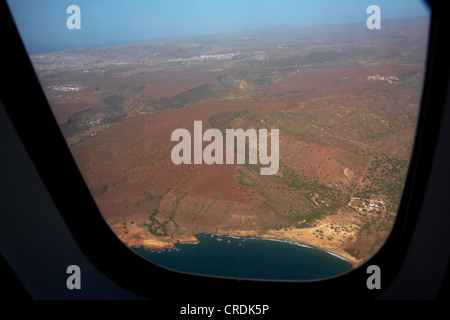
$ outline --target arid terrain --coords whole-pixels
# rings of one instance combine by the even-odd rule
[[[142,246],[155,250],[172,246],[178,241],[196,241],[195,235],[203,232],[279,239],[308,244],[343,256],[357,266],[372,256],[386,240],[394,223],[413,145],[422,87],[428,26],[425,18],[386,21],[381,30],[368,30],[364,24],[306,28],[290,27],[262,30],[245,30],[227,34],[158,39],[115,47],[80,49],[32,56],[32,60],[57,120],[78,165],[104,218],[120,239],[129,246]],[[177,143],[171,141],[171,133],[178,128],[186,128],[193,134],[194,120],[203,121],[203,129],[216,128],[224,132],[228,128],[279,129],[279,170],[274,176],[259,175],[260,164],[208,165],[175,165],[171,159],[171,150]]]

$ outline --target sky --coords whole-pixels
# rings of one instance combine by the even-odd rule
[[[355,22],[365,22],[370,15],[366,11],[369,5],[378,5],[381,10],[381,20],[397,18],[423,16],[428,14],[428,10],[421,0],[215,0],[31,0],[6,0],[9,6],[27,50],[31,54],[97,46],[104,46],[127,43],[154,38],[198,34],[209,34],[229,32],[244,29],[256,29],[289,25],[301,26]],[[80,9],[80,29],[68,29],[66,22],[72,14],[66,12],[69,5],[77,5]]]

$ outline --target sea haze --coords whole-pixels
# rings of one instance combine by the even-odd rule
[[[364,23],[369,16],[365,10],[374,3],[370,0],[344,0],[340,1],[330,0],[314,1],[310,0],[244,1],[239,0],[215,1],[204,0],[186,1],[177,0],[171,1],[159,0],[151,1],[137,0],[131,1],[79,0],[75,2],[66,0],[29,1],[25,0],[7,1],[26,47],[30,54],[68,50],[72,48],[85,48],[116,45],[142,40],[162,37],[225,33],[245,29],[271,28],[284,25],[305,26],[331,24]],[[375,3],[381,8],[382,19],[390,19],[422,16],[427,14],[424,4],[420,1],[400,0],[395,1],[379,0]],[[69,6],[75,4],[80,8],[81,29],[67,29],[66,22],[70,15],[66,11]]]

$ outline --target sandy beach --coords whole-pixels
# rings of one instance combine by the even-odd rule
[[[332,253],[350,262],[354,268],[363,263],[365,259],[355,257],[345,250],[353,240],[357,237],[360,227],[360,221],[354,218],[353,213],[344,211],[337,215],[332,215],[316,221],[314,227],[306,228],[287,228],[279,230],[273,229],[263,233],[259,233],[255,231],[241,230],[203,230],[197,233],[211,232],[223,236],[230,236],[260,238],[282,241],[298,244],[302,244]],[[171,250],[177,242],[184,243],[194,243],[199,241],[194,235],[159,236],[151,235],[145,225],[148,221],[148,215],[140,214],[136,214],[123,219],[117,218],[113,221],[108,221],[109,225],[122,242],[123,242],[129,247],[143,247],[155,251],[160,251],[166,248]]]

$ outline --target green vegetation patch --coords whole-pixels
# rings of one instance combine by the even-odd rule
[[[150,222],[149,224],[145,224],[143,225],[147,226],[149,232],[154,235],[159,236],[168,236],[167,230],[166,227],[167,223],[166,222],[162,223],[157,220],[155,216],[159,213],[159,209],[156,208],[152,213],[149,218]]]
[[[217,128],[223,132],[225,132],[225,130],[233,127],[232,123],[237,119],[243,116],[248,113],[248,110],[243,110],[241,111],[227,112],[218,114],[208,119],[213,128]]]
[[[115,106],[119,106],[127,99],[125,96],[117,94],[112,94],[114,95],[109,96],[102,100],[105,105]]]
[[[370,198],[371,194],[380,195],[385,195],[389,200],[386,206],[389,212],[396,211],[398,205],[402,194],[408,162],[407,160],[403,160],[391,157],[385,154],[381,154],[375,158],[372,162],[367,171],[365,178],[366,183],[355,193],[355,196],[361,198]]]
[[[111,124],[120,121],[124,119],[126,115],[119,106],[112,106],[106,105],[101,107],[91,108],[87,109],[76,113],[69,117],[66,123],[62,124],[60,128],[65,138],[69,138],[79,133],[99,125],[106,124]]]
[[[159,111],[177,109],[183,108],[185,106],[193,104],[203,100],[208,99],[217,98],[218,94],[213,84],[205,84],[200,86],[183,92],[174,96],[170,97],[165,97],[158,100],[150,103],[151,107],[155,110]]]
[[[347,53],[341,52],[329,51],[325,51],[323,52],[310,52],[307,57],[306,59],[306,63],[319,63],[336,61],[340,61],[344,60],[348,58]]]

